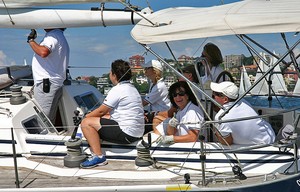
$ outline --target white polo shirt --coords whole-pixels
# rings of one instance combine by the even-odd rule
[[[188,131],[191,130],[195,129],[199,129],[204,121],[204,114],[202,110],[197,106],[195,105],[190,101],[185,107],[183,110],[179,110],[176,115],[176,119],[179,120],[179,124],[180,123],[177,127],[178,130],[176,135],[184,135],[188,134]]]
[[[59,85],[63,85],[63,83],[66,78],[66,70],[68,66],[69,62],[69,46],[65,37],[62,30],[58,29],[54,29],[46,33],[46,34],[40,45],[48,48],[51,53],[45,58],[43,58],[36,54],[34,54],[32,61],[32,66],[33,76],[35,84],[42,82],[44,78],[49,78],[52,83]]]
[[[191,130],[195,129],[199,129],[204,121],[204,114],[202,110],[191,102],[189,102],[185,107],[183,110],[179,110],[176,115],[176,119],[178,120],[180,125],[176,127],[178,130],[176,134],[178,136],[184,135],[188,134],[188,131]],[[170,118],[167,118],[167,119],[160,123],[156,128],[160,133],[162,135],[166,135],[168,124]],[[207,130],[203,130],[203,134],[206,135]]]
[[[146,96],[145,99],[150,105],[150,111],[155,111],[153,112],[162,111],[166,111],[170,108],[171,104],[171,103],[168,97],[168,89],[165,84],[162,78],[153,86],[151,84],[149,92]]]
[[[128,81],[124,81],[119,83],[110,90],[107,96],[104,100],[103,104],[107,106],[113,110],[110,113],[111,119],[116,121],[119,125],[123,132],[131,136],[136,137],[141,137],[144,132],[144,112],[141,97],[139,93],[135,87]]]
[[[220,132],[222,136],[226,136],[230,134],[232,135],[234,144],[269,144],[274,142],[275,138],[275,134],[270,124],[261,118],[256,118],[258,119],[254,119],[239,121],[224,123],[219,124],[215,124],[215,126]],[[238,119],[236,118],[259,116],[250,105],[248,102],[243,99],[233,107],[221,120],[232,119]],[[215,120],[219,120],[219,116],[225,111],[221,109],[215,116]],[[226,109],[233,104],[233,102],[231,102],[223,105]]]

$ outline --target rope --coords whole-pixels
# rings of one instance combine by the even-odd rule
[[[13,21],[11,16],[6,5],[5,1],[3,0],[2,1],[4,6],[10,19],[10,23],[11,21],[12,25],[15,25],[14,21]]]

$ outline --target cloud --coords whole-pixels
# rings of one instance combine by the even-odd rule
[[[15,61],[13,61],[7,57],[7,56],[1,49],[0,51],[0,66],[6,66],[15,65],[16,64]]]
[[[106,52],[106,51],[110,49],[110,46],[105,44],[97,44],[89,48],[89,51],[97,53],[101,53],[102,54]]]
[[[5,61],[7,57],[4,53],[4,52],[0,50],[0,66],[4,66],[5,65]]]

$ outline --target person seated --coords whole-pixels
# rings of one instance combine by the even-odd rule
[[[172,105],[179,109],[178,111],[170,121],[167,125],[162,122],[157,128],[161,136],[157,141],[165,144],[170,144],[180,142],[194,142],[198,140],[200,129],[204,121],[204,115],[202,110],[198,106],[196,99],[189,86],[187,82],[183,81],[179,81],[171,85],[169,89],[169,97]]]
[[[152,122],[154,114],[155,114],[160,111],[166,111],[170,108],[171,104],[169,99],[168,96],[168,89],[162,77],[163,67],[161,63],[157,60],[153,60],[141,65],[144,69],[146,77],[151,81],[149,92],[145,97],[142,102],[144,107],[145,106],[149,105],[149,110],[145,113],[146,119],[146,132],[147,132],[152,130]]]
[[[128,62],[121,60],[116,60],[111,65],[111,70],[109,75],[110,79],[114,86],[108,93],[101,106],[85,116],[81,123],[81,128],[85,138],[86,138],[93,156],[80,164],[80,168],[91,168],[100,165],[107,165],[106,156],[102,153],[101,148],[100,139],[110,142],[121,144],[128,144],[140,140],[144,132],[144,113],[141,96],[135,87],[129,82],[132,76],[131,69]],[[110,116],[107,116],[108,112]]]
[[[169,118],[172,118],[174,113],[176,113],[178,109],[175,107],[171,105],[170,109],[166,111],[160,111],[156,113],[153,119],[153,129],[154,133],[158,134],[160,133],[156,130],[156,126],[158,125],[163,121],[167,124],[169,120]],[[183,76],[185,77],[192,82],[196,84],[200,83],[199,82],[194,65],[188,64],[190,65],[188,65],[181,69]],[[199,91],[195,90],[194,93],[195,93],[197,98],[201,98],[201,94]],[[179,76],[178,81],[185,81],[185,79]],[[193,87],[192,88],[193,90]]]
[[[259,118],[230,122],[218,123],[214,124],[215,128],[216,136],[220,143],[225,145],[238,144],[269,144],[274,142],[275,138],[275,134],[270,124],[262,118],[258,117]],[[211,82],[210,86],[213,92],[213,98],[222,106],[227,109],[233,105],[238,98],[239,89],[233,82],[225,81],[224,82],[218,83]],[[242,99],[223,116],[224,110],[220,109],[215,116],[215,120],[225,120],[243,118],[248,117],[259,116],[246,100]]]

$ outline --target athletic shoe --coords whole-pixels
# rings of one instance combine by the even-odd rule
[[[98,166],[106,165],[108,162],[106,161],[106,157],[103,155],[102,157],[96,156],[98,155],[94,155],[92,156],[85,161],[80,164],[80,167],[83,168],[92,168]]]

